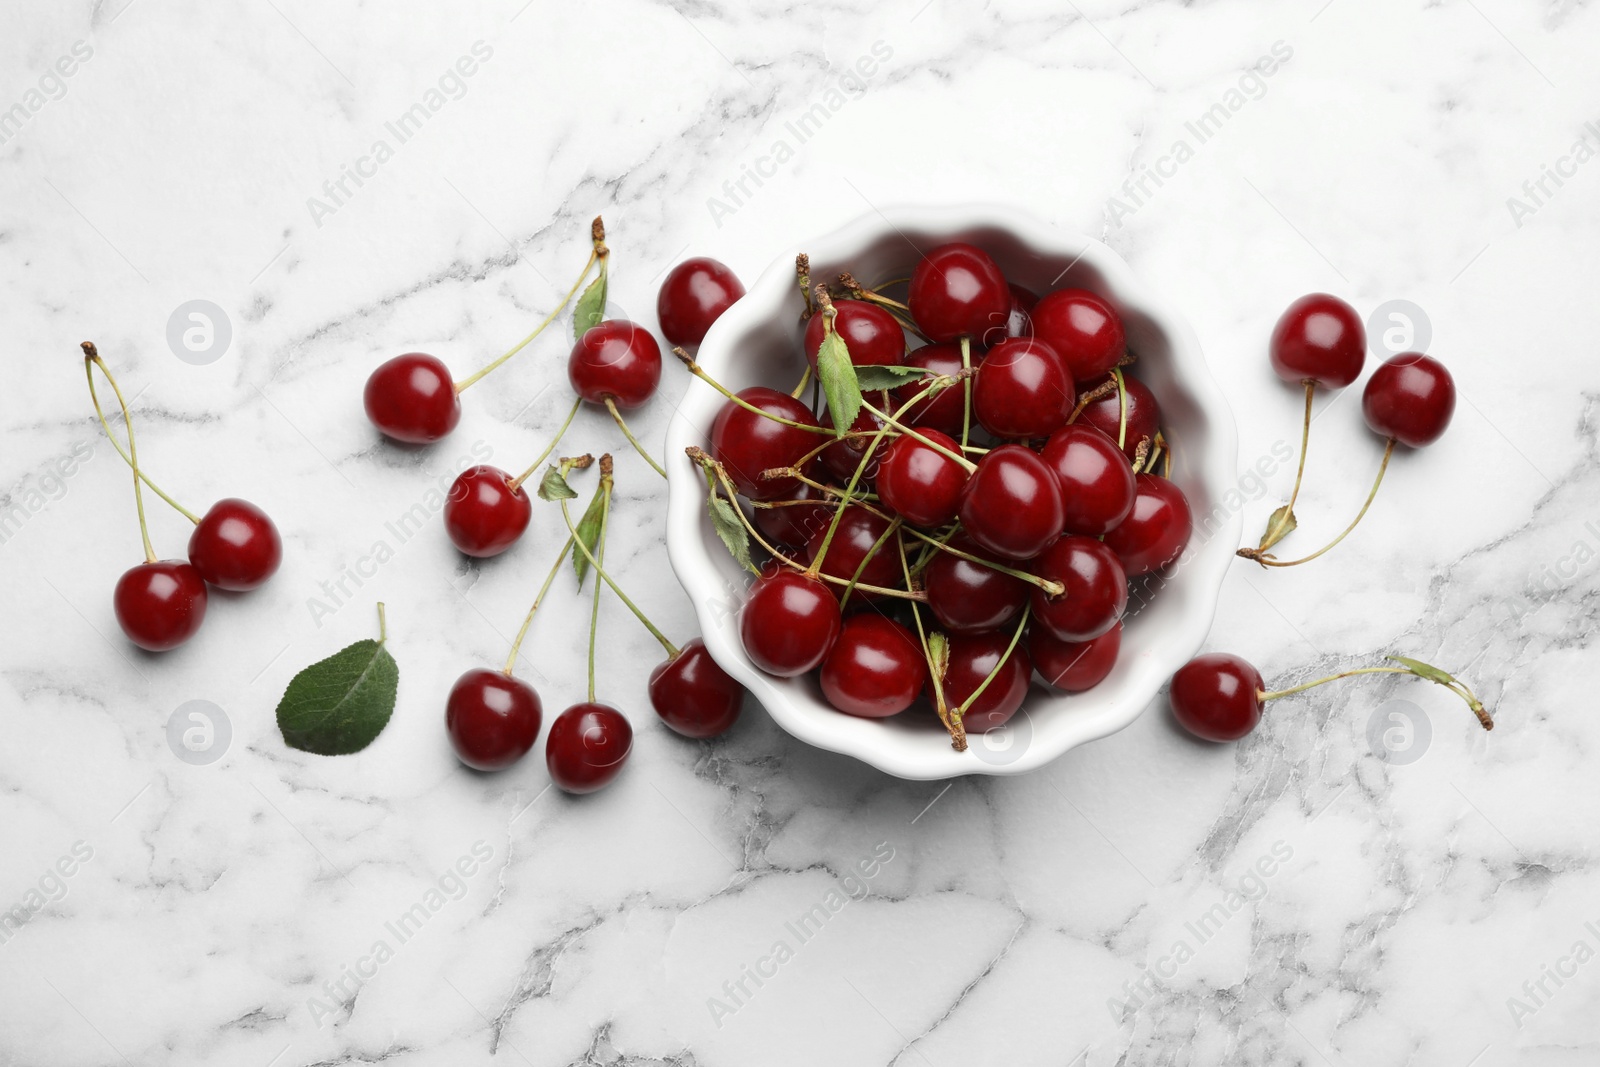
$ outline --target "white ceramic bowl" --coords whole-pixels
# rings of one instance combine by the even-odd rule
[[[857,719],[827,705],[813,676],[782,680],[759,671],[744,654],[738,633],[738,612],[751,577],[737,566],[706,519],[704,476],[682,455],[689,444],[709,449],[710,428],[725,400],[701,380],[692,382],[666,434],[669,499],[667,536],[670,561],[696,609],[706,645],[718,663],[746,686],[784,730],[813,745],[851,755],[900,778],[936,779],[966,774],[1015,774],[1041,766],[1080,744],[1109,735],[1133,722],[1175,670],[1196,653],[1212,622],[1221,581],[1239,543],[1242,515],[1223,498],[1236,484],[1237,438],[1231,410],[1209,373],[1193,332],[1177,312],[1141,285],[1121,258],[1100,242],[1066,233],[1020,211],[996,207],[902,208],[868,214],[829,235],[794,245],[776,258],[746,295],[717,320],[696,356],[705,372],[735,391],[756,384],[788,389],[803,370],[794,264],[796,252],[810,253],[814,281],[831,280],[844,269],[866,282],[908,276],[921,251],[948,241],[967,241],[989,251],[1011,281],[1040,293],[1073,285],[1105,296],[1123,316],[1138,377],[1156,394],[1173,452],[1172,477],[1188,496],[1197,527],[1186,556],[1131,603],[1119,661],[1109,677],[1090,692],[1069,695],[1050,690],[1036,679],[1024,706],[1005,729],[972,737],[968,752],[956,752],[933,714],[915,709],[888,719]]]

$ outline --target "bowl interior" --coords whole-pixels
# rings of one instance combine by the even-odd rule
[[[1085,694],[1063,694],[1047,688],[1036,678],[1022,709],[1006,728],[972,737],[969,753],[956,753],[933,713],[917,708],[885,720],[855,719],[828,706],[814,677],[781,680],[760,672],[745,658],[737,632],[738,612],[751,577],[737,566],[704,517],[705,480],[687,463],[673,463],[668,543],[674,567],[695,602],[708,648],[723,667],[745,684],[783,727],[812,744],[853,755],[901,777],[936,778],[967,773],[1016,773],[1041,765],[1080,743],[1104,736],[1132,722],[1174,670],[1195,653],[1210,625],[1222,573],[1238,541],[1239,516],[1223,506],[1222,493],[1232,484],[1236,447],[1232,417],[1206,369],[1188,326],[1146,294],[1119,257],[1097,242],[1060,233],[1045,224],[995,211],[954,213],[911,210],[870,216],[808,246],[814,281],[829,279],[848,269],[866,286],[908,277],[922,250],[953,240],[970,242],[992,254],[1010,281],[1039,293],[1066,287],[1087,288],[1107,298],[1122,316],[1137,364],[1131,369],[1156,395],[1173,455],[1171,476],[1191,501],[1196,533],[1184,558],[1164,573],[1135,581],[1119,659],[1109,678]],[[755,385],[787,389],[798,381],[806,363],[800,349],[799,297],[794,284],[794,252],[776,260],[746,296],[715,324],[696,357],[706,372],[733,390]],[[711,423],[724,401],[710,386],[695,380],[668,432],[669,457],[691,444],[707,448]]]

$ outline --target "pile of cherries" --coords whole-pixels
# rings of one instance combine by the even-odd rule
[[[132,471],[140,530],[146,559],[123,574],[114,588],[114,613],[123,632],[138,647],[154,652],[171,650],[185,643],[198,632],[204,620],[209,600],[208,586],[231,592],[246,592],[260,587],[279,569],[283,553],[281,537],[269,516],[257,506],[239,498],[225,498],[213,504],[203,517],[190,512],[152,482],[137,462],[137,447],[130,413],[118,384],[92,342],[81,343],[91,398],[106,435]],[[187,546],[188,560],[156,559],[143,508],[143,487],[147,487],[195,525]],[[126,450],[106,419],[95,389],[95,371],[105,376],[121,406],[128,443]]]
[[[798,263],[808,313],[800,342],[812,376],[825,344],[841,339],[855,368],[890,368],[899,385],[866,393],[860,414],[842,435],[816,400],[762,385],[730,393],[712,428],[710,454],[696,453],[726,501],[751,505],[751,534],[769,551],[740,614],[740,634],[748,657],[766,673],[789,678],[815,671],[827,702],[845,714],[880,718],[908,711],[925,695],[960,750],[968,733],[998,729],[1019,710],[1035,670],[1046,683],[1070,693],[1090,689],[1109,675],[1118,655],[1131,578],[1169,566],[1184,552],[1193,525],[1184,493],[1154,469],[1164,447],[1159,406],[1150,390],[1123,369],[1133,361],[1117,309],[1095,292],[1069,287],[1038,296],[1009,282],[989,254],[967,243],[932,248],[915,266],[904,303],[844,276],[811,299],[807,260]]]

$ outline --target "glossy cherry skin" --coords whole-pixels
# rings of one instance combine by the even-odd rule
[[[928,598],[928,607],[943,628],[951,633],[976,633],[996,630],[1013,620],[1027,603],[1032,586],[1023,580],[947,552],[938,552],[923,573],[924,588]],[[950,547],[981,557],[985,552],[967,538],[958,536],[950,541]]]
[[[823,467],[844,485],[849,483],[871,443],[873,438],[852,436],[836,440],[822,451],[819,458]],[[858,487],[870,487],[875,481],[887,442],[877,445],[862,472]],[[851,432],[861,434],[874,434],[882,428],[872,413],[862,410],[852,424]],[[821,424],[831,429],[834,424],[830,413],[823,412]],[[814,448],[820,442],[820,438],[810,444]]]
[[[652,706],[663,722],[676,733],[689,738],[704,739],[715,737],[727,732],[740,716],[745,689],[721,668],[711,656],[702,639],[695,638],[680,648],[678,654],[658,665],[649,676],[648,691]]]
[[[268,580],[280,567],[283,552],[281,538],[275,525],[266,513],[251,503],[237,498],[226,498],[214,504],[202,518],[192,534],[188,546],[189,560],[207,583],[228,591],[247,591],[257,588]]]
[[[901,421],[919,428],[931,428],[953,436],[961,433],[965,403],[964,389],[959,383],[920,400],[900,417]],[[921,367],[938,376],[954,376],[963,369],[959,346],[952,344],[931,344],[914,350],[905,359],[905,365]],[[893,393],[895,408],[908,404],[928,387],[926,382],[910,381],[896,388]],[[980,358],[973,353],[970,359],[976,366]]]
[[[743,647],[753,663],[766,673],[782,677],[798,676],[820,665],[832,647],[841,629],[841,613],[837,597],[823,581],[788,569],[768,572],[756,580],[740,614],[740,633]]]
[[[134,644],[149,651],[166,651],[182,645],[198,631],[205,617],[208,601],[207,586],[199,571],[189,561],[165,560],[140,564],[125,572],[118,580],[114,593],[114,611],[123,632]]]
[[[1064,425],[1076,404],[1074,382],[1066,366],[1053,348],[1038,338],[1010,338],[989,349],[975,376],[972,389],[974,415],[984,428],[997,437],[1007,439],[1023,439],[1048,436]]]
[[[1120,651],[1123,625],[1120,621],[1107,632],[1087,642],[1070,642],[1058,640],[1043,627],[1031,628],[1028,638],[1028,649],[1036,671],[1050,686],[1065,692],[1084,692],[1096,686],[1106,678],[1114,667]]]
[[[364,408],[369,419],[386,437],[406,443],[425,444],[440,440],[454,429],[461,417],[461,404],[448,368],[438,358],[422,353],[409,353],[392,358],[381,365],[369,376],[364,389]]]
[[[892,535],[874,550],[874,546],[884,534],[889,524],[883,519],[862,507],[853,504],[847,506],[829,544],[820,569],[822,573],[848,581],[854,577],[860,567],[859,583],[887,588],[899,584],[904,574]],[[828,531],[828,524],[824,524],[811,535],[806,547],[807,562],[814,562]],[[833,592],[841,596],[845,586],[829,584]],[[852,600],[868,594],[852,593]]]
[[[612,398],[620,409],[632,409],[643,405],[655,392],[663,372],[659,345],[646,329],[626,320],[606,320],[588,329],[571,350],[568,366],[569,382],[576,393],[588,402],[602,405],[607,397]]]
[[[1191,734],[1212,742],[1237,741],[1250,733],[1260,721],[1263,705],[1260,696],[1264,689],[1260,674],[1251,664],[1239,657],[1226,654],[1209,654],[1197,657],[1182,667],[1172,678],[1169,697],[1176,721]]]
[[[1376,433],[1415,448],[1424,447],[1439,439],[1448,427],[1456,405],[1456,391],[1452,376],[1441,363],[1422,353],[1405,353],[1388,359],[1374,371],[1363,392],[1363,413],[1368,426]]]
[[[571,794],[588,794],[603,788],[619,774],[631,752],[633,737],[632,725],[621,712],[609,705],[588,702],[572,705],[554,719],[546,742],[546,764],[551,780],[559,788]]]
[[[519,539],[529,524],[532,512],[531,499],[521,485],[512,488],[512,475],[494,466],[480,465],[466,469],[456,478],[446,499],[443,511],[445,525],[449,538],[458,550],[467,555],[480,558],[491,557],[503,552]]]
[[[835,331],[844,341],[853,364],[859,366],[901,364],[905,355],[905,334],[898,321],[884,307],[864,301],[840,300],[835,302]],[[811,367],[816,368],[818,351],[824,336],[824,314],[813,314],[807,322],[804,333],[804,348]]]
[[[658,292],[657,313],[662,334],[671,345],[694,346],[701,342],[711,326],[730,306],[745,294],[746,290],[731,269],[715,259],[695,257],[678,264],[666,276]]]
[[[789,499],[817,502],[809,504],[767,508],[754,508],[753,521],[760,533],[771,542],[793,548],[803,548],[818,527],[825,527],[831,519],[833,509],[828,498],[822,491],[804,483],[797,483],[797,487]]]
[[[882,503],[911,525],[928,528],[941,527],[955,518],[969,473],[951,458],[912,436],[900,436],[889,446],[877,473],[875,484]],[[956,455],[961,455],[957,440],[936,430],[922,429],[918,433]]]
[[[1146,439],[1153,442],[1161,423],[1160,408],[1152,392],[1138,379],[1125,373],[1124,379],[1127,402],[1127,422],[1123,451],[1131,459],[1136,457],[1140,441]],[[1112,393],[1090,403],[1076,422],[1094,427],[1104,433],[1115,443],[1118,439],[1120,414],[1118,393]],[[1104,383],[1112,380],[1109,375],[1077,385],[1080,395],[1098,388]]]
[[[1003,325],[992,325],[986,330],[982,340],[983,348],[989,348],[1008,338],[1033,336],[1032,315],[1039,298],[1034,292],[1013,283],[1008,283],[1011,305],[1006,321]]]
[[[713,455],[725,468],[739,492],[753,500],[790,499],[799,483],[791,478],[764,480],[760,476],[764,470],[790,466],[824,441],[820,435],[776,422],[728,400],[714,421],[711,437]],[[739,397],[757,408],[793,422],[811,426],[820,425],[809,409],[801,402],[785,393],[765,387],[751,387],[738,392]]]
[[[977,544],[1004,560],[1026,560],[1038,555],[1062,533],[1065,515],[1059,480],[1036,454],[1019,444],[1003,445],[982,456],[967,483],[959,513],[964,529]]]
[[[1131,463],[1111,438],[1092,426],[1076,423],[1063,428],[1052,435],[1041,451],[1041,458],[1057,477],[1061,485],[1065,510],[1065,532],[1093,536],[1104,535],[1125,520],[1132,510],[1135,498],[1135,479]]]
[[[1109,373],[1126,353],[1126,338],[1122,321],[1113,307],[1099,295],[1084,289],[1063,289],[1044,295],[1032,312],[1033,336],[1049,344],[1058,354],[1075,380],[1084,381]]]
[[[446,729],[458,758],[467,766],[482,771],[501,770],[519,761],[536,743],[542,719],[542,703],[536,691],[524,681],[497,670],[474,668],[463,673],[451,687],[446,706]]]
[[[1008,321],[1012,295],[998,266],[988,254],[970,244],[952,243],[933,248],[918,262],[911,279],[908,300],[911,315],[923,334],[934,342],[956,341],[964,335],[980,341],[990,327],[1002,325]]]
[[[949,639],[949,663],[942,685],[946,705],[953,709],[968,699],[996,666],[1003,663],[998,674],[962,717],[968,734],[982,733],[1003,726],[1021,706],[1027,694],[1032,667],[1030,658],[1022,642],[1006,656],[1012,637],[1010,633],[997,632],[979,634],[951,635]]]
[[[1296,300],[1278,320],[1271,335],[1269,358],[1275,373],[1286,382],[1299,383],[1309,380],[1327,388],[1343,388],[1357,379],[1363,368],[1367,346],[1364,324],[1354,308],[1339,298],[1323,293],[1313,293]]]
[[[1120,622],[1128,602],[1128,581],[1120,560],[1112,550],[1095,538],[1074,535],[1061,538],[1030,565],[1030,570],[1041,578],[1061,582],[1065,588],[1063,594],[1052,598],[1036,587],[1032,591],[1032,619],[1062,641],[1085,642],[1098,637]]]
[[[1120,558],[1128,577],[1135,577],[1156,570],[1177,560],[1187,546],[1193,529],[1192,511],[1182,491],[1170,480],[1146,473],[1136,475],[1136,497],[1134,507],[1128,518],[1104,537],[1104,544]]]
[[[917,639],[904,625],[869,610],[845,619],[839,636],[821,668],[820,685],[827,700],[837,710],[860,717],[883,718],[908,709],[922,690],[929,671]]]

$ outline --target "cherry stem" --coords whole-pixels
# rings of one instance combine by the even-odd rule
[[[976,470],[976,464],[969,460],[963,455],[947,448],[933,441],[914,429],[899,422],[897,418],[881,411],[869,402],[863,400],[863,408],[886,424],[903,434],[912,438],[957,463],[969,474]],[[928,390],[924,391],[897,410],[897,415],[904,413],[907,407],[925,395]],[[965,385],[970,389],[970,376],[963,379]]]
[[[1305,407],[1302,431],[1302,440],[1296,477],[1288,503],[1281,516],[1270,523],[1263,538],[1263,548],[1269,548],[1282,539],[1301,489],[1306,465],[1314,395],[1317,384],[1316,380],[1307,378],[1304,382],[1305,396]]]
[[[1012,655],[1026,628],[1032,605],[1031,601],[1025,605],[1017,626],[1005,652],[991,671],[974,691],[956,710],[956,715],[961,718],[998,675]]]
[[[606,395],[604,402],[607,409],[625,437],[638,453],[664,480],[668,477],[663,468],[640,443],[631,432],[612,397]]]
[[[1119,449],[1125,449],[1128,417],[1128,400],[1124,378],[1121,369],[1118,367],[1113,369],[1113,376],[1116,384],[1119,406],[1119,424],[1117,441]]]
[[[1077,403],[1067,420],[1067,424],[1074,424],[1090,404],[1111,394],[1116,388],[1116,380],[1108,379],[1092,390],[1088,390],[1079,396]]]
[[[575,540],[575,535],[569,537],[558,554],[549,572],[541,585],[531,606],[513,642],[503,670],[507,676],[511,676],[523,641],[528,632],[538,609],[551,586]]]
[[[1274,691],[1257,691],[1257,698],[1263,702],[1300,693],[1327,683],[1354,676],[1377,674],[1405,674],[1431,681],[1444,687],[1462,698],[1468,705],[1485,730],[1493,730],[1493,721],[1482,703],[1466,685],[1446,673],[1423,663],[1424,670],[1409,666],[1360,668],[1342,672],[1286,689]]]
[[[1247,558],[1253,559],[1265,567],[1286,567],[1295,566],[1314,560],[1332,549],[1345,539],[1357,526],[1370,508],[1381,485],[1388,465],[1397,444],[1396,438],[1389,438],[1387,443],[1379,471],[1365,502],[1354,520],[1331,542],[1312,554],[1297,560],[1289,561],[1281,561],[1270,556],[1248,548],[1240,549],[1238,554]]]
[[[150,538],[143,504],[140,473],[138,465],[135,438],[128,406],[114,378],[99,356],[95,346],[92,342],[84,342],[80,344],[85,354],[85,368],[92,392],[93,388],[93,373],[96,366],[105,374],[117,397],[128,433],[129,465],[132,470],[137,513],[142,541],[147,563],[153,563],[157,561]]]
[[[509,360],[535,339],[556,319],[572,300],[588,277],[590,269],[599,261],[604,273],[607,253],[603,241],[603,231],[601,220],[597,217],[594,223],[595,245],[579,277],[562,300],[531,333],[498,358],[463,380],[454,384],[455,392],[459,394]]]
[[[727,399],[752,412],[780,424],[810,432],[835,437],[835,431],[829,428],[801,423],[775,415],[760,408],[739,397],[709,375],[680,347],[674,347],[672,351],[691,373],[712,387]]]
[[[790,393],[791,398],[798,399],[805,388],[810,382],[812,373],[809,362],[795,387]]]
[[[97,417],[109,440],[121,458],[132,467],[132,459],[115,436],[103,411],[96,391],[92,371],[89,375],[89,389]],[[137,470],[138,477],[150,489],[173,508],[197,525],[201,522],[201,518],[185,508],[153,482],[143,470]],[[115,383],[106,365],[96,357],[94,361],[115,387]]]
[[[600,460],[601,477],[596,492],[601,494],[601,516],[596,538],[597,552],[591,553],[581,537],[577,537],[574,529],[575,542],[597,573],[602,566],[605,555],[611,493],[613,484],[611,456],[604,453]],[[592,601],[587,664],[588,679],[587,700],[592,703],[596,698],[595,677],[595,657],[597,640],[598,618],[602,587],[602,580],[595,580]],[[570,519],[563,500],[563,514],[571,530]]]
[[[952,738],[952,746],[958,751],[965,751],[967,747],[965,732],[959,721],[952,722],[943,695],[942,673],[936,664],[920,611],[921,605],[913,601],[912,611],[916,628],[933,689],[935,710]],[[908,589],[915,588],[903,540],[898,540],[898,548],[902,569]]]
[[[568,415],[548,445],[525,471],[509,482],[510,488],[514,491],[535,473],[556,448],[571,424],[582,403],[582,398],[576,398]]]
[[[961,445],[963,451],[969,443],[972,406],[972,383],[969,375],[963,379],[964,400]],[[960,340],[960,347],[963,372],[970,372],[971,366],[970,338],[963,334]],[[969,473],[974,468],[969,468]]]
[[[810,273],[810,263],[808,254],[802,252],[796,255],[796,279],[805,304],[805,308],[802,317],[808,319],[815,311],[811,290]]]
[[[376,606],[379,623],[379,634],[378,643],[382,645],[386,643],[387,637],[385,604],[382,602],[377,602]]]
[[[572,522],[566,500],[561,500],[561,508],[564,519],[572,536],[569,540],[569,544],[574,543],[588,561],[591,567],[638,620],[662,645],[670,657],[676,657],[680,650],[655,626],[651,622],[643,612],[623,591],[590,551],[585,543],[576,537],[576,529]],[[609,496],[607,502],[602,508],[609,509]]]
[[[764,538],[738,504],[738,493],[722,465],[695,445],[685,448],[686,455],[693,461],[716,476],[736,514],[749,535],[775,560],[796,571],[805,573],[807,568],[782,552]],[[862,591],[899,599],[926,601],[926,594],[859,583],[855,586]],[[848,585],[848,580],[823,573],[811,575],[829,584]]]

